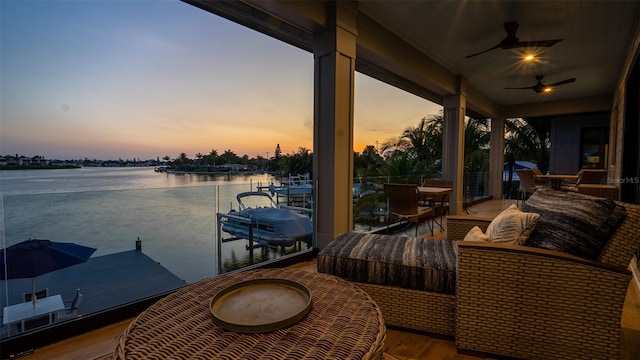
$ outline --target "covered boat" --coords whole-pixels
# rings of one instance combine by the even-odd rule
[[[313,231],[311,219],[307,216],[286,208],[278,207],[269,194],[264,192],[251,191],[241,193],[236,196],[239,206],[239,210],[232,210],[221,219],[222,230],[236,237],[251,240],[262,245],[275,246],[292,246],[298,240],[309,240]]]
[[[283,178],[280,182],[280,186],[275,186],[274,184],[270,184],[269,189],[272,195],[285,196],[311,196],[313,191],[313,186],[312,182],[309,178],[309,174],[302,175],[290,176],[287,178]]]

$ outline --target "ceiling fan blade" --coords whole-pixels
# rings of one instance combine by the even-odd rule
[[[533,86],[523,87],[506,87],[503,89],[535,89],[535,88],[537,85]]]
[[[470,58],[484,53],[501,47],[501,45],[499,44],[493,47],[482,51],[471,55],[465,56],[465,58]]]
[[[516,35],[519,26],[518,22],[504,22],[504,29],[507,35],[498,45],[489,49],[470,55],[466,56],[466,58],[470,58],[498,48],[507,49],[521,48],[530,47],[550,47],[563,40],[563,39],[542,40],[532,41],[519,41],[519,39]]]
[[[571,78],[562,81],[547,85],[547,86],[552,87],[553,87],[565,84],[572,83],[576,81],[576,78]]]
[[[506,49],[508,49],[528,47],[550,47],[563,40],[564,39],[555,39],[551,40],[547,40],[529,41],[518,42],[510,44],[507,44],[501,48]]]
[[[503,89],[533,89],[536,93],[547,92],[552,91],[553,88],[560,85],[571,83],[576,81],[576,78],[572,78],[561,81],[551,84],[546,85],[542,83],[543,75],[537,75],[536,78],[537,82],[535,85],[527,87],[506,87]]]

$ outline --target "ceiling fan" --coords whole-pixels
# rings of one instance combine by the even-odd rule
[[[516,35],[519,25],[517,22],[504,22],[504,28],[507,34],[507,36],[495,46],[493,47],[474,54],[466,56],[466,58],[470,58],[484,53],[498,48],[507,49],[519,48],[528,47],[550,47],[563,40],[563,39],[544,40],[528,41],[519,41],[519,39]]]
[[[504,89],[533,89],[536,93],[545,92],[549,92],[553,90],[557,86],[575,82],[577,78],[572,78],[561,81],[551,84],[546,85],[541,82],[543,75],[538,75],[535,77],[537,81],[536,85],[525,87],[507,87]]]

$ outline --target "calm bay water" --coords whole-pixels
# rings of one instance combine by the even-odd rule
[[[237,209],[235,197],[238,192],[254,190],[260,184],[267,185],[272,179],[269,175],[243,175],[219,176],[155,173],[153,168],[87,168],[77,169],[0,171],[0,222],[2,233],[2,248],[30,238],[49,239],[54,241],[73,242],[97,248],[93,257],[135,249],[135,240],[140,237],[143,252],[189,283],[217,274],[217,212],[226,213],[232,204]],[[227,269],[249,261],[245,240],[222,243],[222,262]],[[256,259],[270,259],[282,255],[274,250],[256,251]]]

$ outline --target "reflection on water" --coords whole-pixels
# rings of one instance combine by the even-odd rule
[[[62,242],[72,242],[96,248],[94,264],[101,264],[96,273],[82,277],[74,277],[74,283],[69,283],[69,276],[62,274],[56,282],[46,274],[38,277],[37,287],[55,289],[55,296],[70,296],[78,286],[88,291],[85,303],[78,311],[78,317],[107,309],[103,305],[107,297],[118,306],[127,301],[123,296],[131,293],[129,278],[140,279],[147,285],[152,285],[155,274],[141,275],[115,261],[116,270],[106,270],[104,262],[116,258],[103,256],[118,253],[119,258],[135,252],[136,240],[140,239],[143,253],[187,283],[217,275],[220,261],[222,272],[234,270],[255,263],[273,260],[307,248],[307,244],[285,248],[258,248],[251,253],[247,248],[248,240],[235,240],[219,244],[217,213],[226,213],[232,208],[238,209],[236,195],[241,192],[254,191],[260,186],[266,188],[273,179],[268,175],[201,175],[157,173],[151,168],[82,168],[84,169],[0,171],[0,241],[3,248],[30,238],[45,239]],[[31,279],[0,280],[0,307],[20,304],[22,293],[31,292]],[[0,339],[22,334],[14,322],[0,327]],[[151,295],[167,290],[150,286]],[[43,326],[55,325],[66,320],[56,319],[51,323],[47,322]],[[136,291],[145,286],[135,285]]]
[[[98,249],[93,257],[135,249],[136,238],[142,240],[142,251],[182,279],[191,283],[217,274],[217,212],[227,213],[231,207],[237,208],[235,196],[239,192],[255,190],[259,184],[267,184],[272,181],[271,176],[262,174],[249,176],[229,175],[218,176],[156,173],[150,168],[86,168],[80,169],[50,170],[3,171],[0,178],[2,195],[2,223],[4,230],[3,247],[31,238],[77,243]],[[222,243],[222,265],[225,270],[235,269],[250,262],[246,239]],[[295,251],[294,247],[285,249],[258,249],[254,251],[254,262],[270,260]]]

